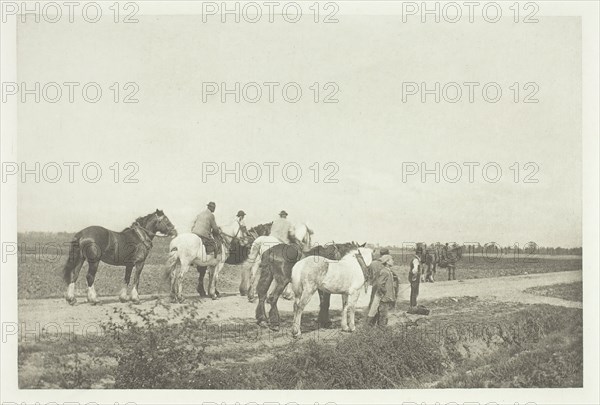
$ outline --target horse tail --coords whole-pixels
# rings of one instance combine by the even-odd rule
[[[164,272],[163,276],[166,281],[170,281],[172,276],[178,265],[180,261],[179,256],[179,252],[177,247],[172,247],[169,253]]]
[[[296,297],[301,297],[303,288],[301,280],[302,273],[303,267],[303,262],[298,266],[302,266],[302,267],[299,267],[295,274],[292,270],[290,278],[293,292]],[[317,256],[316,260],[319,260]]]
[[[260,264],[260,277],[256,288],[256,292],[259,298],[268,296],[267,295],[270,287],[273,280],[273,272],[271,266],[273,265],[270,260],[262,260]]]
[[[63,279],[67,285],[71,282],[72,273],[74,269],[81,260],[82,258],[82,254],[79,242],[79,236],[80,235],[76,234],[69,244],[71,244],[67,261],[63,269]]]
[[[252,244],[251,247],[248,257],[246,261],[250,263],[254,263],[256,260],[259,254],[261,246],[261,243],[255,240]]]

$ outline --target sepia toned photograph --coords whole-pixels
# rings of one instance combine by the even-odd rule
[[[597,404],[598,336],[598,3],[590,2],[443,2],[432,1],[199,2],[22,2],[2,1],[2,294],[2,403],[171,403],[418,404],[432,403]]]

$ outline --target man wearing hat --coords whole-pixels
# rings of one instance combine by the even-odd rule
[[[388,313],[393,307],[397,296],[396,289],[397,285],[394,280],[394,276],[391,269],[394,263],[388,249],[382,249],[380,258],[374,261],[375,266],[372,266],[372,280],[374,280],[372,290],[372,299],[367,318],[367,324],[373,326],[377,325],[382,326],[386,326],[388,322]]]
[[[246,228],[245,221],[244,219],[246,214],[243,210],[239,210],[236,216],[235,221],[238,222],[238,223],[242,229],[245,228]]]
[[[220,254],[220,243],[215,242],[215,238],[220,241],[220,229],[216,223],[214,212],[216,208],[216,204],[212,201],[207,204],[207,209],[201,212],[196,218],[192,227],[192,233],[198,235],[202,240],[205,248],[208,255],[214,254],[215,256]]]
[[[409,264],[408,280],[411,286],[410,303],[409,313],[413,313],[417,307],[417,297],[418,297],[421,278],[421,257],[418,247],[414,256]]]
[[[293,226],[287,218],[288,213],[284,210],[282,210],[279,215],[281,217],[275,220],[274,220],[271,227],[270,236],[273,236],[279,240],[283,243],[288,244],[290,243],[290,235],[293,235]]]

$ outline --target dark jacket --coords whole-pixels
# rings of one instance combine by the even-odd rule
[[[395,289],[396,285],[394,282],[394,277],[392,272],[390,268],[384,266],[378,273],[378,275],[375,281],[374,287],[377,295],[381,296],[381,302],[395,302],[396,298],[396,293]]]

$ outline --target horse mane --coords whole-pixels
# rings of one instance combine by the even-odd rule
[[[137,223],[143,226],[145,226],[147,222],[150,218],[152,216],[156,213],[154,212],[151,213],[146,215],[138,217],[131,225],[125,228],[124,228],[122,232],[132,228],[133,225]]]
[[[264,235],[268,235],[270,232],[273,222],[268,222],[270,223],[260,224],[255,226],[249,229],[248,232],[254,232],[258,234],[260,236]]]
[[[323,245],[319,245],[312,248],[307,252],[307,255],[318,255],[326,257],[331,259],[338,252],[340,259],[345,256],[351,251],[357,249],[357,246],[353,243],[347,242],[349,243],[334,243]]]

